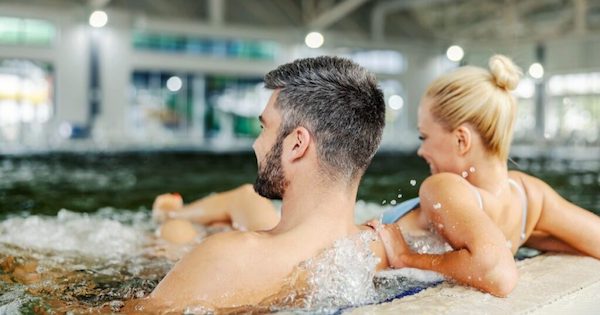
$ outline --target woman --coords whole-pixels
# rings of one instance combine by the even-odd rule
[[[249,183],[232,190],[210,195],[184,206],[182,198],[178,193],[168,193],[157,196],[153,204],[153,216],[156,221],[163,222],[158,231],[158,235],[162,238],[173,243],[182,244],[194,241],[199,236],[191,222],[204,225],[231,227],[235,229],[253,231],[268,230],[276,226],[279,221],[279,214],[271,202],[267,199],[258,195]]]
[[[517,171],[508,171],[507,162],[517,105],[511,93],[517,86],[521,73],[511,60],[497,54],[489,60],[490,71],[475,67],[462,67],[435,80],[428,88],[419,108],[418,126],[422,143],[417,153],[429,163],[432,175],[423,182],[419,190],[420,207],[398,221],[379,229],[391,267],[411,267],[437,271],[455,280],[498,296],[506,296],[515,287],[518,276],[513,256],[521,245],[538,249],[582,254],[600,258],[600,217],[566,201],[544,182],[536,178]],[[453,250],[437,255],[415,253],[409,249],[400,230],[415,228],[432,229],[449,243]]]
[[[508,171],[507,162],[517,105],[510,92],[516,88],[521,72],[507,57],[497,55],[490,58],[490,70],[473,67],[462,67],[435,80],[428,88],[419,108],[419,127],[422,143],[417,153],[429,163],[432,174],[421,186],[418,200],[413,200],[391,209],[384,217],[384,223],[393,223],[381,227],[371,221],[384,241],[389,263],[393,267],[412,267],[437,271],[461,283],[469,285],[498,296],[507,296],[516,284],[518,277],[513,255],[522,244],[537,249],[582,254],[600,258],[600,217],[566,201],[541,180],[516,171]],[[154,209],[155,217],[194,218],[200,223],[229,222],[247,229],[268,229],[277,223],[277,214],[270,202],[256,195],[248,184],[235,190],[210,196],[177,211],[166,212],[164,205],[180,197],[173,195],[162,195],[157,198]],[[432,231],[443,237],[453,249],[443,254],[421,254],[411,251],[400,232],[413,235]]]

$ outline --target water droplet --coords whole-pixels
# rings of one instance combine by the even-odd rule
[[[396,205],[396,200],[391,200],[390,203],[392,205]]]
[[[526,238],[526,234],[525,233],[521,233],[521,237],[520,235],[522,241],[523,240]]]
[[[385,205],[387,201],[385,200],[383,200],[382,203],[382,205]]]
[[[441,209],[442,207],[441,203],[437,202],[439,203],[434,204],[433,207],[435,210]]]
[[[462,177],[465,178],[469,177],[468,176],[468,172],[464,171],[462,173]]]
[[[415,186],[416,184],[416,180],[413,179],[411,180],[410,181],[411,186]]]
[[[512,249],[512,243],[509,239],[506,244],[508,248]]]
[[[471,166],[469,170],[472,174],[473,173],[476,171],[475,167]]]
[[[441,229],[443,229],[444,225],[440,223],[439,225],[438,223],[438,228]]]
[[[398,198],[402,198],[402,194],[398,194],[397,196]]]

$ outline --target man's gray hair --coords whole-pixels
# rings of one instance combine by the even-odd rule
[[[279,135],[284,138],[298,126],[307,128],[316,141],[317,153],[322,169],[334,179],[352,180],[362,175],[370,163],[380,143],[385,117],[385,105],[382,92],[378,87],[374,75],[348,59],[323,56],[322,57],[302,59],[280,66],[266,75],[264,81],[267,89],[279,89],[276,107],[281,111],[282,121]]]

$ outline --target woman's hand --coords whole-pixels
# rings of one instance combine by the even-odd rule
[[[401,232],[399,224],[391,224],[387,225],[379,224],[375,226],[371,225],[372,222],[367,223],[374,227],[382,240],[386,253],[389,265],[393,268],[409,267],[402,258],[407,254],[411,253],[411,249],[406,242]]]
[[[172,217],[173,211],[180,210],[183,206],[183,201],[181,196],[177,193],[168,193],[157,196],[153,204],[152,209],[152,213],[153,219],[159,222],[162,222]]]

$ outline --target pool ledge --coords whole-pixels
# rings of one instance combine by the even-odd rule
[[[600,261],[592,258],[554,254],[546,254],[517,263],[520,276],[519,284],[508,298],[498,298],[467,287],[445,283],[436,287],[425,290],[415,295],[378,305],[372,305],[349,310],[344,314],[397,314],[401,312],[409,314],[417,313],[422,314],[561,314],[569,313],[586,314],[597,314],[600,304]]]

